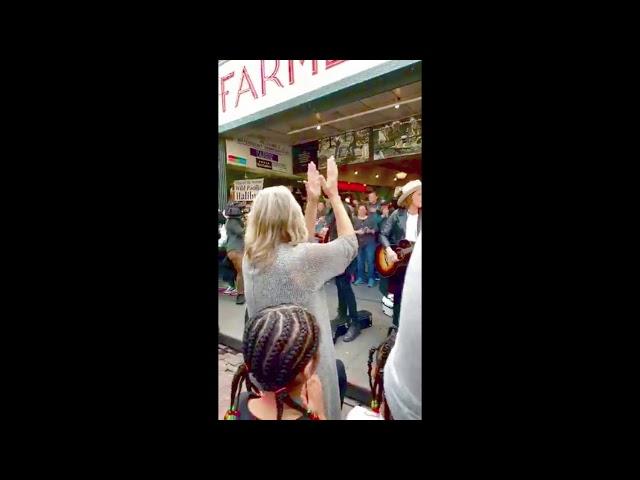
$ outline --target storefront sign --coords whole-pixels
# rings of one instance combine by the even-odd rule
[[[265,160],[264,160],[257,158],[256,161],[256,166],[260,168],[263,168],[271,170],[273,169],[273,165],[271,161]]]
[[[234,181],[234,201],[253,201],[258,194],[263,188],[264,179],[250,179],[248,180],[238,180]]]
[[[278,161],[278,155],[269,152],[253,149],[255,148],[250,148],[250,153],[252,156],[261,158],[266,159],[272,161]]]
[[[318,166],[318,141],[314,141],[308,143],[296,145],[293,146],[293,169],[294,173],[307,173],[308,165],[311,161]]]
[[[319,89],[330,84],[355,75],[390,61],[391,60],[229,60],[218,67],[218,125],[222,126],[260,111]]]
[[[228,155],[227,162],[227,163],[232,164],[244,166],[248,165],[247,164],[247,160],[244,158],[239,157],[234,155]]]
[[[279,144],[267,141],[246,137],[226,141],[227,159],[227,164],[245,167],[252,170],[263,169],[267,169],[287,174],[292,174],[292,153],[291,146]]]

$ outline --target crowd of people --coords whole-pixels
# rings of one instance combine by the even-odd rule
[[[312,162],[308,166],[304,210],[288,188],[281,186],[265,188],[255,198],[246,222],[242,220],[242,210],[232,201],[219,214],[219,223],[223,228],[218,240],[226,246],[226,276],[230,285],[220,293],[235,295],[237,304],[246,304],[243,350],[244,363],[239,366],[232,383],[231,400],[225,419],[256,420],[307,420],[340,419],[347,381],[344,365],[335,355],[334,334],[338,324],[350,325],[342,341],[352,342],[361,331],[352,284],[373,287],[379,280],[381,292],[394,296],[393,323],[384,342],[371,350],[367,367],[372,399],[370,409],[354,408],[347,419],[421,419],[421,297],[421,185],[419,181],[410,182],[402,188],[397,204],[383,203],[373,188],[368,191],[366,203],[338,192],[338,170],[333,156],[327,162],[327,177],[322,176]],[[377,246],[382,245],[388,260],[399,261],[395,248],[401,240],[410,242],[413,251],[409,263],[402,266],[388,279],[382,278],[376,268],[374,258]],[[335,279],[338,296],[338,315],[331,320],[324,293],[324,284]],[[402,298],[409,308],[401,308]],[[412,281],[405,286],[407,276]]]

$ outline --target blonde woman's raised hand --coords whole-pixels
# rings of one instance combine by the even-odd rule
[[[330,198],[338,195],[338,169],[333,155],[327,161],[327,178],[321,175],[320,179],[322,186],[322,188],[326,196]]]
[[[307,194],[307,198],[311,200],[318,200],[321,192],[321,177],[318,170],[313,162],[309,162],[308,166],[307,177],[307,181],[303,181],[306,187]]]

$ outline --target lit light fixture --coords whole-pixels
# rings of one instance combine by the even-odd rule
[[[358,173],[358,171],[355,171],[355,175],[359,174]]]
[[[394,177],[394,181],[397,181],[397,179],[398,178]]]
[[[399,103],[398,105],[397,103],[395,106],[395,109],[399,109],[400,107]]]
[[[376,173],[375,178],[379,178],[379,174],[377,174]]]
[[[318,130],[322,129],[321,128],[321,125],[319,125],[315,128]]]
[[[406,178],[407,174],[406,172],[399,172],[396,174],[397,178],[402,179]]]
[[[422,100],[421,96],[418,97],[401,101],[398,96],[396,102],[369,110],[338,118],[322,122],[315,127],[314,126],[310,126],[294,130],[287,132],[288,136],[315,128],[319,129],[320,126],[332,124],[367,115],[395,107],[397,109],[401,105],[417,102]]]

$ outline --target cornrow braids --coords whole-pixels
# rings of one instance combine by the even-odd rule
[[[367,365],[368,363],[368,376],[370,388],[372,392],[372,396],[373,394],[373,388],[374,390],[371,372],[372,370],[373,356],[377,350],[377,348],[375,347],[371,347],[369,351],[368,360]]]
[[[284,304],[278,306],[265,308],[254,317],[246,322],[243,338],[243,352],[245,363],[238,368],[232,384],[230,413],[237,412],[237,404],[243,381],[246,383],[247,391],[259,393],[259,389],[251,380],[252,375],[262,390],[276,393],[277,419],[282,420],[284,404],[306,415],[310,415],[309,411],[290,396],[289,387],[296,377],[309,363],[318,350],[319,340],[319,328],[312,314],[300,306]]]
[[[247,378],[248,370],[245,363],[239,366],[234,375],[232,382],[230,401],[230,405],[224,417],[225,420],[234,420],[238,417],[238,412],[237,401],[241,388],[242,381]]]
[[[239,366],[234,375],[232,382],[230,401],[230,405],[225,415],[225,420],[235,420],[238,416],[238,401],[244,381],[248,392],[258,393],[258,389],[251,381],[249,375],[249,369],[247,363],[247,359],[250,363],[250,358],[245,347],[243,353],[245,363]],[[254,338],[261,333],[261,327],[265,322],[259,320],[263,319],[256,319],[256,322],[247,322],[243,337],[246,339],[249,335]],[[252,345],[254,344],[245,342],[245,346],[248,344]]]
[[[384,395],[384,368],[389,355],[395,343],[397,330],[392,328],[389,335],[378,347],[372,347],[369,352],[368,363],[368,375],[372,398],[371,407],[375,412],[379,412],[380,407],[384,402],[383,419],[388,420],[392,418]],[[375,375],[372,375],[372,366],[374,353],[376,357],[376,370]]]
[[[299,334],[294,337],[296,339],[283,360],[281,368],[276,381],[277,384],[282,384],[288,375],[286,365],[290,365],[293,372],[297,375],[301,369],[297,368],[302,364],[302,368],[308,364],[313,354],[312,350],[308,348],[309,342],[317,338],[316,332],[311,332],[306,322],[302,322],[299,326]],[[284,403],[304,414],[309,413],[301,405],[293,400],[286,390],[277,395],[276,399],[278,411],[278,418],[281,418]],[[300,355],[305,349],[307,353],[303,356]]]

